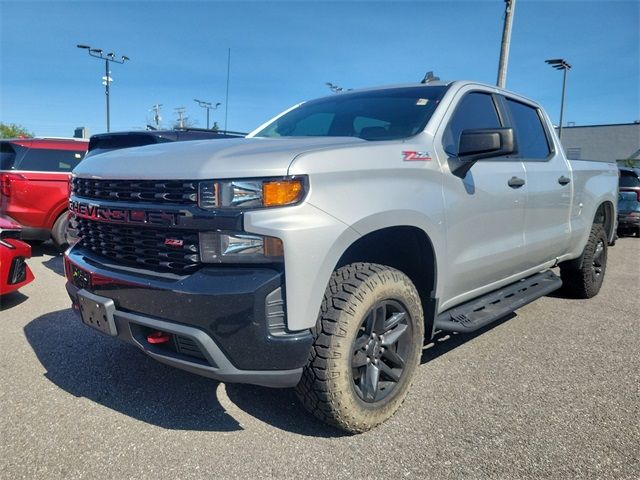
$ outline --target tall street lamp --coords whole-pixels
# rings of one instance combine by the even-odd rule
[[[562,88],[561,107],[560,112],[559,135],[560,140],[562,136],[563,115],[565,95],[566,81],[567,74],[567,70],[571,69],[571,65],[567,63],[564,59],[549,59],[544,61],[552,67],[557,70],[563,70],[563,83]]]
[[[78,44],[76,48],[86,49],[89,55],[91,56],[105,61],[105,75],[104,79],[106,102],[106,110],[107,132],[110,132],[110,84],[112,80],[110,76],[109,63],[112,62],[122,64],[131,59],[123,54],[120,59],[117,59],[115,54],[111,52],[103,55],[103,50],[85,45]]]
[[[207,129],[209,129],[210,121],[209,123],[210,114],[210,110],[215,110],[222,104],[218,101],[214,106],[212,102],[208,102],[196,99],[193,100],[201,107],[206,109],[207,113]]]

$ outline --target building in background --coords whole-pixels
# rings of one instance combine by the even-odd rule
[[[620,166],[624,165],[626,160],[634,160],[636,167],[640,167],[640,120],[633,123],[601,125],[571,126],[563,127],[562,136],[562,141],[567,157],[571,159],[579,159],[605,161],[617,161]]]

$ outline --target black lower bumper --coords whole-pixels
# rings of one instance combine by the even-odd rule
[[[162,275],[105,264],[93,254],[75,246],[66,254],[67,290],[76,307],[78,291],[83,290],[99,297],[113,300],[115,310],[113,314],[119,338],[133,344],[157,360],[189,371],[225,381],[284,387],[295,385],[299,379],[313,340],[310,331],[290,332],[285,329],[282,272],[270,268],[206,267],[186,276]],[[172,344],[158,345],[147,342],[147,336],[152,330],[172,334]]]

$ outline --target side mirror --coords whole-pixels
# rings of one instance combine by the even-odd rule
[[[454,171],[455,175],[464,176],[476,161],[486,158],[491,158],[513,154],[517,152],[512,128],[495,128],[491,129],[470,129],[462,131],[460,138],[457,157],[461,163]]]

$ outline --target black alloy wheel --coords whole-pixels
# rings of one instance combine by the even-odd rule
[[[352,353],[353,384],[359,398],[368,403],[374,403],[383,399],[393,391],[403,375],[406,359],[412,348],[411,322],[409,314],[402,304],[394,300],[381,300],[374,306],[364,318],[357,337],[353,342]]]

